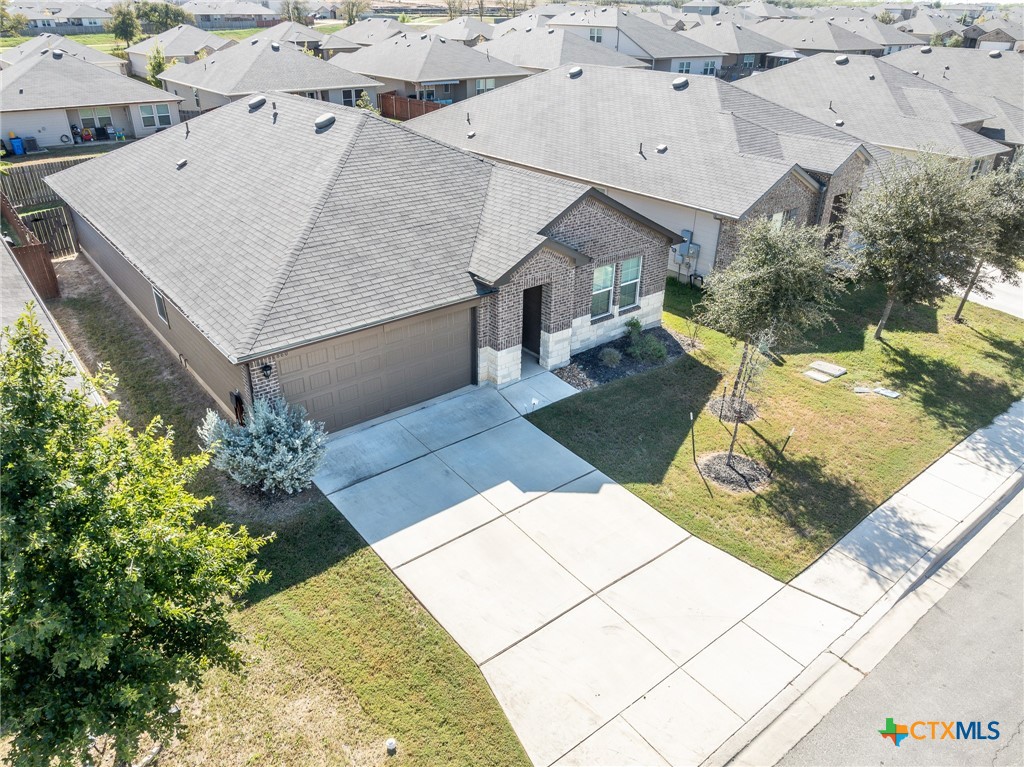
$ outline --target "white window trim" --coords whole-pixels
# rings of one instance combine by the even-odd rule
[[[595,267],[595,277],[598,269],[607,268],[612,268],[612,278],[609,287],[598,290],[594,290],[592,278],[591,306],[591,319],[594,320],[614,315],[614,309],[613,300],[614,296],[615,276],[616,269],[614,264],[603,264]],[[595,295],[608,293],[608,311],[598,314],[593,314],[593,300]]]
[[[589,31],[589,38],[591,42],[599,43],[603,43],[603,29],[598,27],[592,27]]]
[[[677,63],[677,73],[682,74],[689,74],[691,71],[691,61],[681,61]]]
[[[165,325],[169,327],[169,320],[166,308],[166,300],[162,293],[155,288],[153,288],[154,301],[158,317],[163,321]]]
[[[619,306],[619,310],[630,309],[640,305],[640,287],[643,271],[643,261],[642,257],[637,257],[637,260],[640,261],[636,279],[622,282],[622,265],[625,261],[621,262],[619,267],[620,279],[619,292],[621,301],[622,290],[622,286],[636,284],[636,300],[631,304]],[[625,259],[629,261],[634,259]]]

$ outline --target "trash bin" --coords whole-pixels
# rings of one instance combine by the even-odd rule
[[[20,138],[14,137],[9,139],[14,153],[16,155],[21,155],[25,154],[25,152],[22,139]]]

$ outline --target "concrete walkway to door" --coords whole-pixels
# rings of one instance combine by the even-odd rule
[[[902,503],[880,509],[790,586],[695,538],[519,416],[567,393],[551,373],[539,373],[505,389],[481,388],[332,440],[317,484],[403,582],[480,667],[533,762],[538,765],[697,765],[705,762],[806,681],[820,675],[820,659],[900,578],[897,568],[908,577],[937,549],[913,532],[926,522],[935,538],[936,511]],[[996,472],[991,458],[1016,425],[998,422],[961,446],[943,483],[976,486],[972,509],[1001,477],[1012,475],[1024,461],[1020,448],[1010,449]],[[851,588],[851,570],[861,579]]]

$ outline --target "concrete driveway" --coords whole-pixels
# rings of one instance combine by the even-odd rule
[[[574,392],[551,373],[538,374],[507,389],[478,389],[332,440],[317,484],[403,582],[480,667],[533,762],[538,765],[698,765],[713,755],[736,731],[781,694],[800,685],[799,676],[927,552],[930,542],[916,531],[919,520],[936,527],[936,513],[925,490],[886,510],[882,522],[853,531],[845,549],[838,547],[788,586],[694,537],[520,417],[525,412]],[[990,458],[990,444],[965,442],[961,447],[962,477],[947,471],[942,481],[972,483],[995,478],[977,474],[972,448]],[[1015,467],[1023,460],[1015,451],[1005,462]],[[878,554],[883,545],[894,562]]]

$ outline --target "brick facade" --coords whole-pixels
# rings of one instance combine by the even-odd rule
[[[847,195],[847,207],[864,183],[868,163],[858,154],[852,154],[831,176],[825,180],[826,185],[822,193],[820,206],[821,210],[816,221],[822,225],[828,225],[837,196]]]

